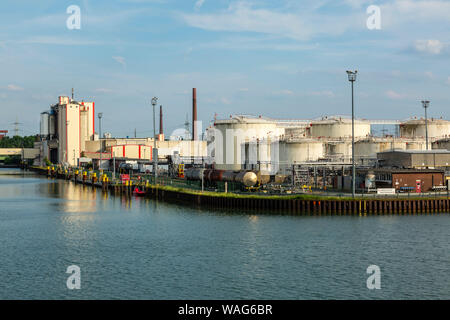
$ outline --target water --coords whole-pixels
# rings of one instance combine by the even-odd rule
[[[130,200],[105,194],[100,191],[67,182],[30,175],[4,175],[12,170],[0,169],[0,299],[298,299],[450,299],[450,215],[359,217],[303,217],[245,214],[238,212],[218,212],[202,210],[137,198]],[[66,267],[77,264],[81,269],[81,290],[69,290],[66,286]],[[381,290],[368,290],[366,268],[373,263],[381,268]]]

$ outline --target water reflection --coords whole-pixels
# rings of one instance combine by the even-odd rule
[[[67,181],[55,181],[50,183],[40,185],[39,191],[41,195],[54,198],[63,199],[63,200],[56,203],[57,209],[58,211],[67,212],[93,212],[97,211],[97,189]]]

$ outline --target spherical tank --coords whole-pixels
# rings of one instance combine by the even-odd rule
[[[239,173],[238,173],[236,177],[236,181],[241,183],[245,185],[246,187],[250,187],[254,186],[257,182],[257,177],[255,173],[253,172],[247,172],[243,171]]]

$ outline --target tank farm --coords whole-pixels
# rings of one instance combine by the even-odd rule
[[[46,175],[50,179],[62,179],[93,188],[100,188],[104,192],[109,192],[113,195],[122,196],[133,196],[133,190],[138,186],[145,197],[157,200],[213,209],[239,210],[262,213],[289,215],[357,215],[361,216],[372,215],[387,215],[391,214],[404,215],[450,213],[450,199],[446,196],[426,197],[416,198],[412,196],[408,198],[359,199],[323,197],[311,195],[293,195],[283,196],[259,195],[210,192],[204,192],[195,190],[176,188],[160,184],[152,184],[148,181],[128,181],[121,183],[110,181],[106,175],[98,177],[85,171],[69,171],[53,167],[30,167],[29,169],[42,175]]]

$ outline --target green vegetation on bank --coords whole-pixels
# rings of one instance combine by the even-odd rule
[[[7,137],[3,137],[0,141],[0,148],[32,148],[34,147],[34,143],[36,140],[36,136],[24,136],[26,137],[16,136],[11,137],[5,136]]]
[[[306,194],[286,195],[280,195],[258,194],[239,194],[228,192],[230,193],[221,192],[203,191],[191,189],[172,187],[173,186],[156,185],[158,186],[151,185],[150,188],[166,191],[171,191],[181,193],[197,195],[210,196],[216,197],[235,198],[242,198],[263,199],[267,199],[280,200],[287,199],[310,200],[352,200],[352,197],[337,197],[317,195]]]

